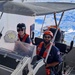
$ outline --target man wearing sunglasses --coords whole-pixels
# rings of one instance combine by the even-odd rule
[[[60,56],[60,52],[58,48],[54,46],[51,42],[51,41],[53,37],[53,33],[50,31],[45,31],[43,35],[43,39],[44,41],[39,44],[37,48],[37,55],[38,55],[44,58],[45,59],[47,55],[49,49],[51,45],[52,44],[52,47],[48,57],[46,67],[46,71],[47,75],[58,75],[55,71],[54,73],[54,69],[52,73],[51,71],[52,67],[56,66],[57,65],[62,61]]]
[[[26,25],[23,23],[19,23],[17,26],[18,37],[20,41],[27,43],[29,43],[30,45],[31,41],[28,34],[26,34]]]

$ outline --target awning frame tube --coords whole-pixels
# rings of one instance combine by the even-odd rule
[[[56,13],[54,13],[54,17],[55,23],[57,26],[57,27],[56,31],[52,40],[52,42],[47,54],[45,61],[46,64],[47,62],[47,60],[50,52],[55,39],[56,35],[57,34],[60,23],[64,14],[64,12],[62,12],[58,25],[57,24],[56,17]]]

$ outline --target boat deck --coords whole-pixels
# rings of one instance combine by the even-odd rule
[[[73,69],[70,73],[69,75],[75,75],[75,68],[73,68]]]
[[[75,75],[75,68],[74,67],[70,67],[66,70],[65,74],[62,75]]]

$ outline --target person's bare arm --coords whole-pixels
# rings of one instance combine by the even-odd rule
[[[47,63],[46,68],[49,67],[53,67],[59,64],[59,62],[54,62],[49,64],[48,65]]]

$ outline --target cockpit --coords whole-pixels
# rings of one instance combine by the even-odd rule
[[[18,38],[13,38],[17,36],[13,35],[14,34],[16,33],[14,32],[10,32],[10,33],[5,35],[3,39],[0,40],[1,44],[0,42],[0,74],[3,75],[11,75],[11,74],[16,68],[20,66],[19,63],[20,65],[23,61],[24,58],[25,60],[24,61],[28,59],[29,58],[31,58],[32,59],[35,53],[35,48],[36,46],[25,43],[23,43],[19,41],[14,41]],[[9,38],[10,40],[11,41],[8,40]]]

